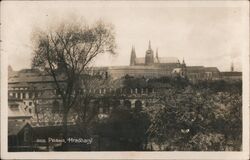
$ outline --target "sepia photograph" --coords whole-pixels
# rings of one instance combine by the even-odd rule
[[[102,153],[109,154],[108,158],[146,158],[147,154],[157,159],[157,155],[163,159],[165,155],[176,153],[204,154],[215,153],[213,158],[231,158],[222,154],[235,154],[237,158],[248,159],[249,153],[249,3],[245,1],[234,2],[230,1],[213,2],[209,1],[182,1],[176,2],[168,1],[21,1],[1,1],[1,149],[6,148],[6,155],[25,155],[49,152],[47,156],[60,157],[61,153],[76,153],[80,155],[91,154],[92,158]],[[69,156],[64,156],[60,158],[74,158]]]

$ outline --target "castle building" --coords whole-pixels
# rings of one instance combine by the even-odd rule
[[[185,77],[193,81],[202,80],[216,80],[220,79],[220,72],[217,67],[192,66],[187,66],[184,58],[181,63],[178,58],[174,57],[160,57],[157,48],[156,51],[156,55],[154,55],[154,52],[151,46],[151,42],[149,41],[148,48],[145,53],[145,57],[137,57],[135,48],[133,45],[131,50],[130,59],[130,66],[121,66],[101,67],[97,67],[93,69],[97,72],[101,72],[105,73],[114,79],[118,79],[123,77],[127,75],[135,77],[156,78],[167,76],[178,76]]]
[[[145,57],[137,57],[134,45],[131,50],[130,61],[130,65],[128,66],[114,66],[108,67],[107,66],[106,71],[112,78],[117,79],[123,77],[127,75],[135,77],[141,77],[150,78],[157,77],[170,76],[174,75],[179,74],[182,76],[186,76],[186,65],[184,59],[182,63],[181,64],[177,57],[159,57],[158,52],[158,48],[156,51],[156,55],[154,55],[154,52],[151,46],[151,42],[149,41],[148,49],[147,49],[145,53]],[[94,69],[100,71],[100,67],[97,67]]]
[[[134,46],[132,48],[130,62],[130,66],[162,66],[160,67],[166,66],[181,67],[181,65],[179,61],[176,57],[159,57],[158,54],[158,48],[156,51],[156,56],[154,56],[154,52],[151,47],[151,43],[149,40],[149,45],[147,50],[146,51],[145,57],[136,57],[136,54]]]

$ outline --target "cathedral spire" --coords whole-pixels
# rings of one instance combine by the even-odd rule
[[[136,57],[135,49],[134,45],[132,45],[131,56],[130,61],[130,65],[132,65],[130,66],[135,65],[135,61]]]
[[[149,40],[149,44],[148,49],[146,52],[145,61],[145,65],[153,65],[154,63],[154,55],[153,51],[151,47],[151,43]]]

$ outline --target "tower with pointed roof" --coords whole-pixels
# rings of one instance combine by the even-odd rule
[[[135,64],[136,59],[136,55],[134,46],[132,46],[131,54],[130,61],[130,66],[134,66]]]
[[[184,59],[184,57],[181,65],[182,71],[182,76],[185,77],[186,77],[187,71],[186,64]]]
[[[232,61],[231,66],[231,72],[234,72],[234,63]]]
[[[146,50],[145,61],[145,65],[153,65],[154,63],[154,54],[152,49],[151,48],[151,43],[149,40],[149,46],[147,52]]]

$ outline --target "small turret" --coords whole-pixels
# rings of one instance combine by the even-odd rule
[[[130,62],[130,66],[136,65],[135,64],[136,55],[134,46],[132,46],[131,55]]]

